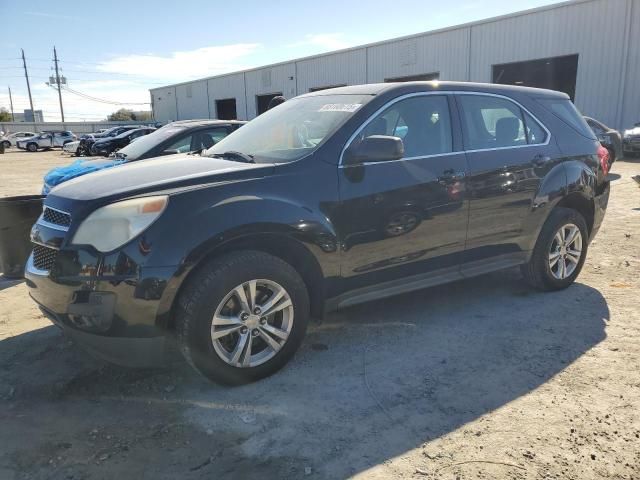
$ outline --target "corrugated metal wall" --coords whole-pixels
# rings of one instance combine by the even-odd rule
[[[249,119],[256,116],[256,95],[282,93],[287,98],[306,93],[313,88],[347,84],[375,83],[390,78],[421,74],[438,73],[441,80],[492,82],[492,65],[575,54],[579,54],[575,103],[584,114],[592,116],[613,127],[622,128],[640,119],[640,0],[589,0],[561,4],[453,28],[370,45],[339,52],[287,62],[225,76],[208,79],[208,100],[198,87],[198,101],[195,86],[191,100],[183,99],[184,85],[178,85],[178,110],[169,103],[176,99],[165,92],[168,88],[152,90],[152,94],[162,96],[162,102],[154,99],[154,109],[157,120],[200,117],[208,101],[211,116],[215,118],[215,99],[236,98],[238,118]]]
[[[163,122],[177,120],[176,87],[162,87],[164,88],[154,89],[150,91],[151,95],[152,108],[154,113],[154,118],[158,121]]]
[[[571,5],[500,20],[471,27],[471,81],[492,82],[492,65],[572,54],[579,54],[575,101],[576,105],[585,115],[593,116],[609,125],[616,125],[618,81],[621,77],[623,65],[622,53],[625,42],[624,34],[625,16],[628,0],[601,0]]]
[[[244,120],[248,119],[247,114],[245,88],[244,77],[244,73],[237,73],[214,78],[208,80],[208,95],[211,114],[212,118],[217,118],[216,104],[216,100],[236,98],[236,108],[238,119]]]
[[[247,105],[248,118],[254,118],[257,113],[256,111],[257,107],[256,96],[259,95],[279,93],[288,99],[296,96],[296,67],[295,62],[291,62],[249,71],[245,72],[245,76],[247,95],[246,97]]]
[[[424,35],[416,38],[387,42],[376,46],[368,47],[368,83],[382,82],[386,79],[420,74],[439,73],[441,80],[465,80],[467,76],[468,52],[468,33],[466,28],[444,32]]]
[[[202,80],[176,86],[176,96],[178,109],[177,114],[177,119],[196,119],[211,118],[207,97],[207,80]]]
[[[331,86],[360,84],[367,83],[367,79],[366,74],[367,70],[366,59],[367,57],[366,48],[353,50],[296,62],[297,64],[297,90],[298,94],[307,93],[310,89]]]
[[[627,25],[629,41],[626,46],[625,57],[624,63],[626,66],[625,76],[619,88],[620,93],[619,108],[619,119],[618,124],[620,128],[629,128],[635,123],[640,122],[640,0],[634,0],[629,3],[628,10]]]

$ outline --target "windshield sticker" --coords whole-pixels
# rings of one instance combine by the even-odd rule
[[[338,104],[325,104],[317,111],[322,112],[353,112],[357,110],[362,104],[358,103],[346,104],[336,103]]]

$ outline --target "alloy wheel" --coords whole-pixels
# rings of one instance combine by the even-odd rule
[[[559,280],[563,280],[572,275],[578,266],[582,256],[583,244],[583,240],[580,230],[575,224],[569,223],[561,227],[556,233],[552,241],[548,257],[550,270],[553,276]]]
[[[237,286],[225,296],[218,306],[212,319],[211,328],[211,337],[214,349],[218,356],[229,365],[242,368],[253,367],[265,363],[276,355],[285,344],[293,327],[294,309],[289,293],[280,285],[270,280],[262,279],[254,279]]]

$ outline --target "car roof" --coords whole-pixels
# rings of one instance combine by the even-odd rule
[[[421,91],[464,91],[499,94],[507,95],[511,93],[523,93],[540,97],[545,97],[566,99],[570,98],[564,93],[551,90],[529,87],[497,84],[466,82],[442,81],[432,81],[396,82],[358,85],[339,87],[313,92],[302,95],[304,97],[330,95],[377,95],[390,92],[397,89]]]
[[[220,125],[239,124],[243,124],[247,123],[246,121],[236,120],[230,120],[208,119],[193,119],[189,120],[183,120],[171,122],[164,126],[187,126],[192,127],[197,126]]]

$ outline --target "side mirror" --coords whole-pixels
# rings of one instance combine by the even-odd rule
[[[369,162],[374,162],[387,161],[401,159],[404,155],[404,147],[402,139],[398,137],[382,135],[373,135],[365,138],[359,143],[350,145],[345,152],[343,160],[345,165],[354,165]]]
[[[171,155],[180,153],[180,151],[176,149],[167,149],[169,150],[164,150],[162,153],[162,155]]]

